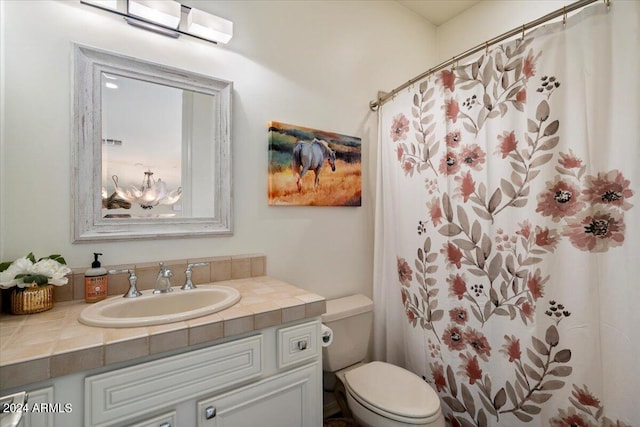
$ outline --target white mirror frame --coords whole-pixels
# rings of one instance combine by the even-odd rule
[[[170,237],[226,235],[232,234],[231,108],[232,82],[222,80],[163,65],[149,62],[74,43],[74,73],[73,118],[74,134],[72,186],[72,238],[74,242]],[[212,187],[215,194],[215,216],[208,218],[164,218],[108,219],[102,218],[101,197],[102,175],[101,76],[103,72],[122,75],[132,78],[212,95],[216,103],[216,116],[211,118],[216,122],[214,156],[215,160],[212,165],[215,175]]]

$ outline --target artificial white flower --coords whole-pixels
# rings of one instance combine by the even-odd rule
[[[16,286],[22,288],[30,286],[37,280],[46,280],[47,283],[58,286],[66,285],[69,279],[65,276],[70,273],[71,269],[65,265],[64,260],[60,255],[51,256],[35,262],[35,257],[31,253],[25,257],[19,258],[7,266],[8,263],[3,263],[2,268],[6,268],[0,272],[0,288],[6,289]]]
[[[14,278],[18,275],[31,273],[30,272],[33,266],[33,264],[30,260],[25,257],[23,257],[16,260],[4,271],[0,273],[0,287],[6,289],[17,285],[20,287],[26,286],[21,279]]]
[[[45,258],[34,264],[33,265],[31,273],[40,274],[49,278],[48,283],[58,286],[67,284],[68,280],[65,276],[72,271],[68,266],[64,265],[53,259]]]

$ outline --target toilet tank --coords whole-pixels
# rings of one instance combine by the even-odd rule
[[[333,331],[333,341],[331,345],[323,348],[323,371],[334,372],[362,361],[366,358],[368,350],[372,324],[373,310],[373,302],[366,296],[358,294],[326,301],[326,312],[322,317],[322,322]]]

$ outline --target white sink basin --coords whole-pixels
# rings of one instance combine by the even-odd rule
[[[89,306],[82,311],[79,317],[81,323],[92,326],[117,328],[126,327],[137,327],[163,324],[186,320],[218,312],[235,304],[241,299],[238,290],[225,286],[209,285],[199,285],[196,289],[183,291],[178,287],[174,287],[172,292],[164,294],[152,294],[151,290],[145,291],[142,296],[131,298],[113,297]]]

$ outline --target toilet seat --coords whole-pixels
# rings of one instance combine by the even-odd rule
[[[344,381],[347,391],[356,401],[369,410],[382,416],[397,421],[410,424],[427,424],[434,421],[441,416],[439,397],[429,385],[416,375],[400,367],[382,362],[372,362],[346,372]]]

